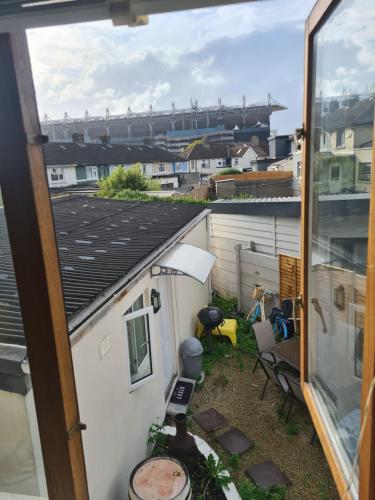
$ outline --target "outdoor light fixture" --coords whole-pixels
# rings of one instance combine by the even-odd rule
[[[160,297],[160,291],[159,293],[156,289],[152,289],[150,298],[151,300],[151,304],[153,308],[154,313],[156,313],[160,310],[161,306]]]
[[[111,19],[115,26],[121,25],[136,26],[148,24],[148,15],[152,14],[227,4],[243,2],[247,0],[120,0],[0,0],[0,33],[10,32],[41,27]]]

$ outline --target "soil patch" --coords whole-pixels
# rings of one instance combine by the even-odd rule
[[[211,374],[206,377],[203,387],[199,391],[195,391],[190,406],[192,413],[215,407],[228,421],[228,426],[211,433],[204,432],[192,418],[189,430],[205,439],[222,458],[225,464],[230,465],[230,457],[220,446],[215,438],[233,425],[238,428],[251,439],[255,441],[255,446],[240,457],[238,470],[230,473],[236,485],[246,479],[245,470],[252,465],[271,459],[288,477],[293,484],[287,489],[286,500],[339,500],[338,494],[322,449],[318,440],[312,447],[310,444],[313,428],[309,413],[304,405],[295,403],[288,425],[278,414],[278,410],[283,400],[281,392],[270,383],[264,400],[260,401],[259,396],[265,380],[265,375],[259,367],[253,375],[254,358],[246,353],[239,356],[227,356],[210,367]]]

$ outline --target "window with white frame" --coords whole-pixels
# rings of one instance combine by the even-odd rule
[[[150,336],[150,316],[152,313],[152,307],[144,307],[143,295],[140,295],[132,305],[126,312],[124,317],[129,356],[130,381],[131,385],[135,385],[151,376],[153,372]]]
[[[336,134],[336,147],[343,147],[345,144],[345,130],[343,129],[339,130],[338,130]]]
[[[159,166],[159,172],[163,172],[165,171],[165,167],[164,164],[161,163]]]
[[[51,181],[55,182],[64,179],[64,173],[62,168],[52,168],[51,173]]]

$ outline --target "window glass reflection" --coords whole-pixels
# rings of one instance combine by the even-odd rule
[[[311,154],[310,203],[310,249],[309,296],[311,300],[309,310],[309,377],[319,404],[327,419],[330,436],[348,473],[355,455],[359,433],[366,281],[369,199],[371,180],[375,91],[375,3],[371,0],[348,0],[339,4],[314,37],[314,51]]]

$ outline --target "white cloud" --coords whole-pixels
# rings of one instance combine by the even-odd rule
[[[286,1],[272,0],[267,1],[151,16],[149,26],[139,28],[113,27],[109,21],[30,30],[28,36],[40,112],[47,112],[54,117],[62,116],[65,109],[71,115],[82,115],[85,107],[103,113],[106,107],[123,112],[128,103],[135,109],[147,109],[150,102],[156,110],[162,99],[180,86],[183,78],[191,74],[191,81],[185,84],[215,88],[225,85],[227,79],[214,57],[199,62],[200,53],[210,44],[239,39],[251,34],[271,32],[274,37],[280,27],[299,29],[315,0],[291,0]]]

